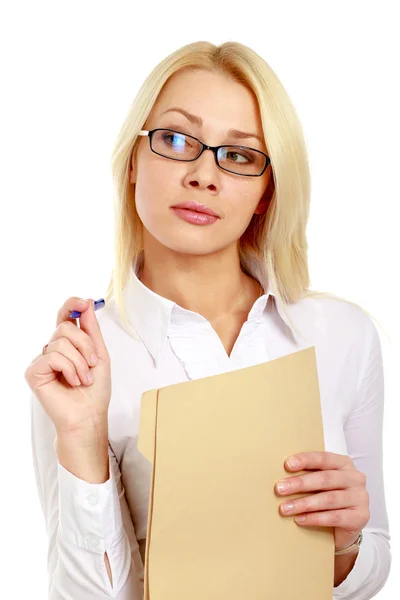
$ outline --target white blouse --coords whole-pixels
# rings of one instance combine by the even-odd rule
[[[109,445],[110,479],[102,484],[92,484],[79,479],[59,464],[55,449],[56,429],[35,396],[31,392],[32,445],[34,469],[48,536],[49,600],[72,598],[87,600],[114,598],[118,600],[142,600],[144,568],[137,541],[146,539],[147,516],[150,487],[151,465],[138,451],[137,444],[141,397],[144,391],[253,365],[274,359],[311,346],[315,346],[326,451],[349,455],[357,468],[367,476],[367,488],[370,498],[370,519],[363,531],[364,537],[353,569],[345,580],[333,590],[333,598],[352,600],[367,600],[375,595],[384,584],[389,574],[391,560],[389,527],[385,501],[382,465],[382,440],[384,397],[384,382],[380,337],[371,319],[360,309],[344,301],[328,298],[306,298],[287,306],[290,317],[303,336],[296,334],[270,289],[254,303],[242,328],[229,358],[220,339],[208,320],[199,314],[185,309],[148,289],[132,269],[124,294],[128,319],[140,338],[135,340],[125,329],[113,300],[96,313],[111,360],[112,392],[109,410]],[[113,580],[111,585],[104,562],[105,551],[109,559]]]

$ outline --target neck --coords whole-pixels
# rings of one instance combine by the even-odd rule
[[[172,251],[163,246],[156,244],[148,244],[145,248],[143,265],[138,275],[143,284],[156,293],[171,300],[186,309],[200,314],[212,323],[230,316],[247,315],[256,299],[262,295],[263,291],[259,282],[243,272],[240,266],[239,250],[235,247],[207,255],[190,255]]]

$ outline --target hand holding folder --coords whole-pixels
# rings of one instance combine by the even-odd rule
[[[315,349],[311,347],[262,364],[148,391],[143,394],[138,445],[141,452],[153,465],[147,531],[144,600],[317,600],[332,600],[334,568],[334,544],[332,528],[299,527],[294,520],[279,513],[280,498],[274,492],[275,481],[287,477],[283,462],[289,455],[314,450],[325,450]],[[295,498],[305,494],[295,494],[287,497]]]

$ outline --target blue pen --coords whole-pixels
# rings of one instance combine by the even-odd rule
[[[100,309],[104,307],[105,305],[105,301],[102,297],[101,299],[94,301],[94,309],[95,311]],[[70,315],[71,318],[78,318],[81,316],[81,312],[77,311],[73,311]]]

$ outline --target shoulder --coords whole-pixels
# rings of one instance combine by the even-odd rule
[[[293,319],[294,323],[307,338],[315,339],[321,336],[332,341],[339,340],[347,344],[362,346],[371,343],[376,342],[379,337],[376,327],[371,317],[365,309],[356,303],[332,294],[317,293],[313,295],[308,295],[290,305],[290,314]]]

